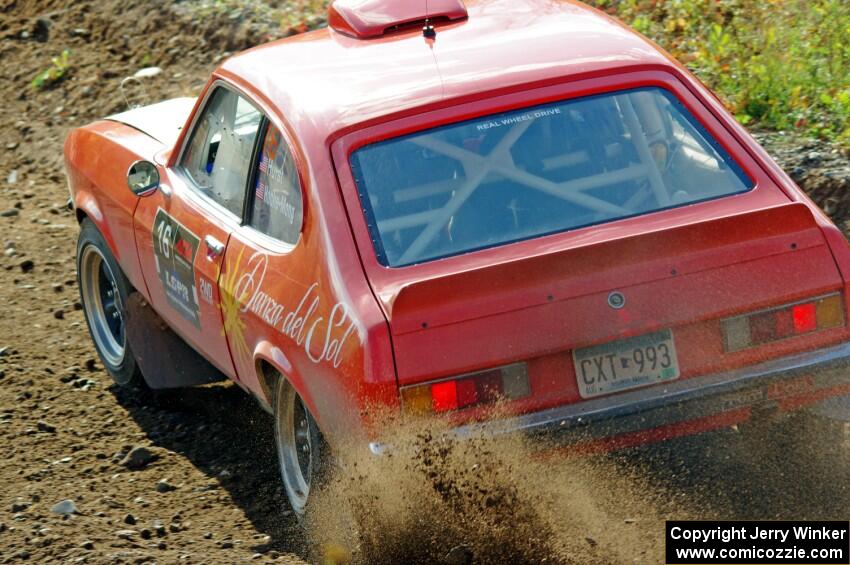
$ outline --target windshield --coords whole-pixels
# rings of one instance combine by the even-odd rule
[[[743,192],[752,187],[751,180],[676,98],[660,88],[646,88],[571,100],[475,119],[366,146],[353,153],[350,161],[379,261],[386,266],[404,266],[448,256]]]

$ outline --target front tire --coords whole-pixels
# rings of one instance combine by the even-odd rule
[[[143,382],[140,371],[127,339],[125,323],[126,317],[124,306],[132,289],[100,232],[91,220],[83,219],[77,247],[77,278],[86,321],[99,358],[116,384],[123,386],[140,386]]]
[[[285,493],[293,512],[302,522],[306,515],[311,501],[311,494],[315,492],[322,473],[322,467],[324,446],[316,423],[300,396],[290,383],[282,377],[278,377],[275,389],[274,416],[275,422],[275,441],[281,475]]]

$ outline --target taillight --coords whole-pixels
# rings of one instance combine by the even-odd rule
[[[478,372],[440,381],[402,388],[401,395],[405,412],[420,415],[453,411],[478,406],[494,404],[501,399],[514,400],[529,396],[531,392],[526,363],[518,363],[494,369]]]
[[[732,352],[787,338],[833,328],[845,326],[844,305],[840,294],[833,294],[828,296],[726,319],[722,321],[725,346],[726,352]]]

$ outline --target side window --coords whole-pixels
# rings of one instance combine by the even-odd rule
[[[183,157],[181,165],[199,190],[238,216],[242,217],[244,196],[252,155],[262,116],[256,108],[240,96],[225,88],[217,88],[209,100],[192,134],[190,143]]]
[[[276,127],[269,124],[258,158],[254,202],[250,220],[250,225],[259,231],[286,243],[295,244],[299,237],[303,221],[303,208],[302,195],[299,178],[294,159],[285,139]]]

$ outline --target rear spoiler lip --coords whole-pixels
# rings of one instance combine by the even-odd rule
[[[789,202],[783,204],[716,217],[676,227],[645,231],[631,236],[586,244],[579,242],[554,249],[548,244],[541,245],[539,253],[471,269],[421,279],[379,292],[393,335],[402,335],[473,319],[491,316],[591,294],[727,266],[749,260],[827,245],[825,237],[810,208],[803,202]],[[653,277],[626,280],[616,276],[618,268],[608,269],[601,275],[558,274],[552,261],[571,254],[586,253],[617,245],[633,246],[648,238],[662,238],[671,242],[675,234],[703,228],[707,230],[725,223],[751,232],[739,242],[726,245],[729,252],[719,255],[715,252],[708,262],[704,256],[717,249],[662,257],[655,261],[658,267]],[[486,313],[464,317],[435,315],[433,308],[435,297],[455,294],[465,288],[470,295],[466,304],[488,300],[480,291],[497,274],[508,269],[515,271],[518,290],[510,290],[509,295],[518,292],[527,295],[521,300],[494,304],[492,299]],[[530,284],[522,278],[535,266],[539,271],[543,262],[553,267],[545,280]],[[754,228],[760,224],[768,227],[780,215],[784,221],[776,224],[772,234]]]

